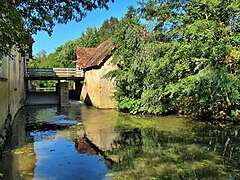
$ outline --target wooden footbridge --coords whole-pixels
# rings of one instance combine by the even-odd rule
[[[84,74],[83,70],[79,70],[75,68],[27,68],[25,71],[25,79],[28,80],[80,80],[84,79]]]

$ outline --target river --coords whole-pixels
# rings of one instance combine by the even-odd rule
[[[240,179],[240,126],[221,126],[194,120],[185,117],[175,116],[134,116],[127,114],[121,113],[115,110],[101,110],[88,106],[76,101],[72,101],[70,108],[62,108],[54,106],[27,106],[21,109],[15,118],[3,154],[0,158],[0,179],[4,179],[9,180],[14,179],[81,179],[85,180],[104,179]]]

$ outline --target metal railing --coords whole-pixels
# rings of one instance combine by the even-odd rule
[[[54,77],[65,78],[76,77],[74,78],[80,77],[84,77],[84,73],[83,70],[79,70],[75,68],[27,68],[25,72],[25,77],[30,78],[47,78]]]

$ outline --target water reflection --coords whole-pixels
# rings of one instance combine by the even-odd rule
[[[46,107],[26,107],[17,115],[12,128],[12,134],[5,148],[5,153],[0,161],[0,173],[4,173],[4,179],[107,179],[106,174],[113,176],[114,179],[228,179],[240,179],[240,146],[239,127],[220,127],[176,116],[159,117],[153,116],[133,116],[112,110],[100,110],[80,104],[79,102],[72,102],[70,108]]]
[[[24,107],[15,119],[11,136],[7,144],[6,142],[5,153],[0,161],[0,173],[4,174],[3,179],[68,179],[107,179],[106,174],[113,172],[107,167],[108,161],[102,153],[97,152],[97,148],[92,150],[96,153],[89,153],[91,146],[76,146],[76,142],[82,139],[86,133],[83,127],[84,117],[90,117],[89,112],[95,113],[95,117],[102,112],[95,112],[86,108],[85,106],[76,102],[72,102],[70,108],[66,109],[55,107]],[[91,137],[100,142],[102,137],[101,132],[96,126],[95,128],[96,132],[91,132]],[[105,127],[103,135],[109,130]],[[82,148],[87,148],[85,153]],[[85,138],[85,144],[88,143]],[[112,126],[111,131],[115,128]]]
[[[120,119],[116,127],[116,131],[119,135],[115,140],[114,144],[115,148],[107,152],[110,155],[114,155],[119,157],[119,163],[112,168],[117,172],[117,178],[125,177],[131,179],[146,179],[150,178],[165,179],[240,179],[240,144],[239,129],[236,127],[225,129],[220,128],[222,127],[213,127],[208,124],[169,116],[167,123],[165,118],[148,117],[151,121],[145,119],[139,122],[139,119],[135,118],[131,118],[127,121]],[[166,121],[167,124],[172,124],[172,126],[164,125]],[[179,122],[177,123],[176,118]]]

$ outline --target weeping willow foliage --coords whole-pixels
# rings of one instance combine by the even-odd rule
[[[114,53],[114,62],[119,68],[111,74],[116,77],[116,85],[117,89],[116,96],[119,108],[134,113],[144,112],[156,114],[162,114],[172,112],[177,112],[194,116],[236,121],[239,121],[239,103],[240,87],[239,70],[240,52],[239,13],[235,13],[239,8],[240,3],[237,1],[216,0],[202,1],[193,0],[185,1],[175,1],[169,0],[165,1],[153,0],[141,3],[141,7],[138,10],[138,15],[142,18],[155,23],[153,30],[147,36],[138,20],[128,15],[136,11],[131,10],[122,20],[120,27],[117,33],[113,38],[116,45],[116,50]]]

